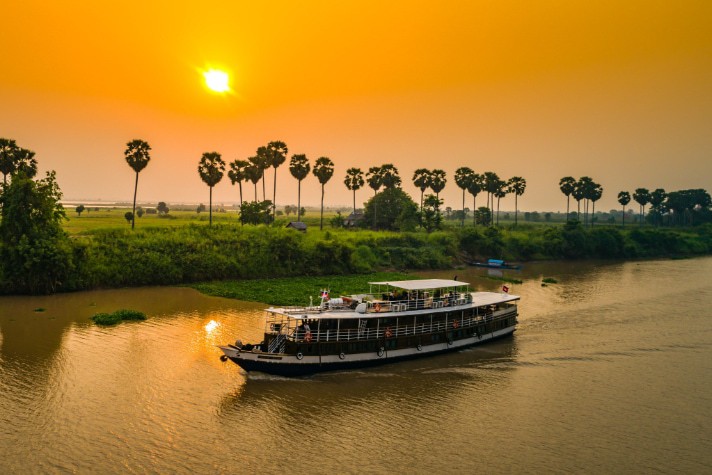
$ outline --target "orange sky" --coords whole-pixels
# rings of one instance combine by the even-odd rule
[[[245,159],[270,140],[285,140],[291,153],[305,153],[312,161],[325,154],[335,162],[336,174],[326,189],[326,204],[351,204],[351,196],[342,183],[345,169],[392,163],[400,169],[407,191],[418,197],[410,179],[415,168],[444,168],[449,182],[441,196],[449,207],[460,208],[461,193],[452,180],[455,168],[466,165],[478,172],[494,171],[504,178],[519,174],[529,182],[520,210],[561,210],[566,206],[557,181],[564,175],[588,175],[605,187],[598,209],[618,208],[616,193],[637,188],[712,188],[712,2],[708,1],[536,0],[277,2],[117,2],[75,1],[55,2],[10,0],[3,2],[3,25],[0,29],[0,134],[36,151],[41,170],[55,169],[66,199],[131,200],[134,174],[122,157],[127,140],[145,139],[153,146],[152,160],[139,180],[139,200],[207,203],[208,190],[198,177],[197,164],[203,152],[218,150],[226,160]],[[201,70],[213,66],[230,71],[234,93],[225,97],[207,92],[202,83]],[[296,202],[296,183],[285,164],[278,172],[278,205]],[[236,202],[239,194],[226,177],[214,190],[214,202]],[[302,203],[317,205],[321,194],[315,177],[304,181]],[[373,194],[368,188],[357,195],[361,202]],[[513,208],[513,198],[505,199],[502,208]]]

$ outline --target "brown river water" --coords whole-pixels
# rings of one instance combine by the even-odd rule
[[[712,258],[621,263],[601,262],[532,263],[521,272],[505,271],[525,283],[510,285],[510,292],[521,295],[519,328],[511,338],[451,354],[364,370],[327,373],[306,378],[289,379],[242,372],[235,364],[220,362],[216,344],[262,339],[264,305],[205,296],[186,288],[148,288],[99,291],[41,297],[0,297],[0,473],[315,473],[712,473]],[[148,321],[101,329],[88,320],[94,313],[131,307],[148,313]],[[488,271],[474,268],[455,272],[479,290],[499,290],[501,282],[482,278]],[[541,277],[555,277],[559,283],[542,287]],[[422,275],[452,278],[454,271]]]

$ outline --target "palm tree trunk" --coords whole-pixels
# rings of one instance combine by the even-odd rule
[[[298,180],[298,217],[297,222],[300,222],[301,205],[300,204],[300,194],[301,180]]]
[[[623,209],[622,222],[623,228],[625,225],[625,205],[623,205]]]
[[[518,222],[517,218],[518,210],[518,194],[515,193],[515,227],[516,227]]]
[[[277,218],[276,217],[276,187],[277,167],[274,167],[274,175],[273,196],[273,219]]]
[[[323,209],[324,189],[324,184],[322,184],[321,204],[320,223],[320,230],[323,230]]]
[[[132,230],[134,229],[135,221],[136,200],[137,194],[137,188],[139,172],[136,172],[135,189],[133,202],[132,221]]]
[[[356,190],[354,188],[353,193],[353,211],[354,215],[356,214],[355,197]]]
[[[240,199],[240,207],[242,207],[243,200],[243,196],[242,191],[241,181],[239,182],[238,183],[239,187]]]
[[[257,202],[258,198],[257,183],[253,183],[254,187],[254,192],[255,200],[253,201]]]
[[[500,199],[498,196],[497,207],[496,224],[498,227],[499,223],[499,219],[500,203]]]
[[[263,201],[267,200],[266,199],[266,192],[265,181],[265,177],[264,168],[262,171],[262,179],[263,197]]]
[[[465,190],[463,187],[462,202],[462,210],[461,227],[464,227],[465,215],[464,211],[465,205]]]
[[[571,195],[567,195],[567,205],[566,220],[564,221],[568,222],[570,218],[569,214],[570,196]]]
[[[473,227],[476,227],[476,214],[477,210],[476,205],[476,195],[473,194]]]
[[[210,189],[209,198],[209,224],[211,227],[212,223],[212,186],[210,186],[209,189]]]

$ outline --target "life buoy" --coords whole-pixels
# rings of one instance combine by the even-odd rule
[[[448,346],[452,346],[454,342],[453,339],[449,338],[447,342]]]
[[[296,356],[298,360],[302,360],[303,358],[303,354],[300,352],[299,351],[296,355]]]
[[[383,356],[385,351],[384,347],[381,347],[379,348],[377,353],[379,357],[381,357]]]
[[[452,325],[454,329],[457,329],[459,327],[459,323],[457,319],[455,319],[454,321],[453,319]]]
[[[307,331],[305,335],[304,340],[308,343],[310,343],[312,340],[312,333],[309,331]]]
[[[420,344],[418,344],[416,348],[417,348],[418,351],[422,351],[422,345]]]
[[[381,308],[381,307],[380,303],[376,303],[374,306],[374,311],[376,312],[380,312]]]
[[[345,353],[341,352],[339,355],[339,357],[341,360],[345,359]]]
[[[393,333],[390,327],[387,327],[385,331],[385,337],[388,338],[392,337],[393,335]]]

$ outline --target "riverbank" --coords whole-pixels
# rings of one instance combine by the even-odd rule
[[[306,233],[274,226],[244,226],[223,224],[210,227],[195,225],[138,229],[99,229],[70,237],[60,263],[52,263],[51,272],[56,277],[56,291],[67,291],[152,285],[190,284],[199,282],[335,275],[359,275],[382,271],[445,269],[461,266],[470,261],[496,257],[512,261],[563,259],[628,259],[695,256],[712,253],[712,224],[692,228],[618,227],[600,226],[585,228],[577,224],[562,226],[526,226],[499,228],[453,228],[428,234],[424,232],[402,233],[336,229],[320,231],[312,228]],[[22,270],[0,262],[0,294],[32,293],[28,281],[38,275],[24,275]]]

